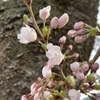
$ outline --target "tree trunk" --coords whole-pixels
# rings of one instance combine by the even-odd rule
[[[27,45],[23,45],[18,42],[17,35],[19,33],[20,29],[23,25],[23,17],[22,19],[23,14],[27,14],[30,16],[27,9],[22,0],[9,0],[5,2],[2,1],[4,0],[1,0],[0,3],[0,100],[20,100],[22,94],[28,93],[30,91],[29,88],[32,83],[36,80],[37,76],[41,76],[41,69],[47,60],[43,51],[40,47],[40,46],[33,43],[31,43]],[[66,48],[69,44],[73,44],[75,52],[79,52],[81,56],[80,56],[78,60],[81,61],[88,60],[91,52],[94,41],[94,38],[92,37],[85,42],[81,44],[78,44],[74,43],[73,39],[72,39],[67,36],[67,31],[73,28],[73,24],[78,21],[83,21],[90,25],[95,26],[97,13],[98,2],[99,0],[50,0],[33,0],[33,5],[32,3],[34,13],[35,13],[38,24],[41,28],[42,24],[38,16],[39,9],[40,9],[48,5],[52,6],[51,14],[49,19],[47,22],[48,26],[49,25],[50,19],[55,16],[56,16],[60,17],[63,13],[67,12],[69,15],[70,19],[68,24],[62,29],[53,30],[51,34],[51,38],[50,41],[56,44],[58,44],[59,39],[62,35],[66,35],[67,39]]]

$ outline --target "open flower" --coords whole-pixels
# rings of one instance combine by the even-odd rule
[[[70,98],[70,100],[80,100],[80,96],[81,96],[80,92],[74,89],[70,89],[68,93],[68,94]]]
[[[62,61],[64,59],[64,55],[62,53],[60,49],[60,47],[55,45],[55,46],[51,43],[50,42],[47,46],[48,51],[46,51],[46,55],[49,60],[50,63],[51,61],[52,65],[59,65]]]
[[[50,100],[50,97],[52,97],[52,95],[50,91],[44,91],[43,95],[45,99],[46,100]]]
[[[34,42],[37,38],[37,34],[34,29],[27,25],[25,26],[27,27],[22,27],[21,29],[21,33],[17,35],[18,39],[20,39],[20,41],[19,42],[23,44],[28,44],[26,43]]]
[[[39,11],[39,17],[43,20],[45,21],[50,15],[51,6],[48,6],[44,8]]]

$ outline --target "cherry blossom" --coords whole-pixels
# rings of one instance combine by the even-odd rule
[[[37,34],[34,29],[27,25],[25,26],[27,27],[22,27],[21,29],[21,33],[17,35],[18,39],[20,39],[20,41],[19,42],[23,44],[28,44],[26,43],[34,42],[37,38]]]
[[[46,100],[51,100],[48,98],[52,97],[52,95],[50,91],[44,91],[43,95],[45,99]]]
[[[43,20],[45,21],[50,15],[51,6],[46,6],[48,7],[45,7],[39,11],[39,17]]]
[[[79,91],[74,89],[70,89],[68,92],[68,94],[71,100],[80,100],[80,97],[81,95]]]
[[[62,61],[64,58],[64,56],[61,51],[59,46],[55,45],[54,45],[51,43],[50,42],[47,46],[48,51],[46,51],[46,55],[49,60],[50,63],[51,61],[52,65],[59,65]]]

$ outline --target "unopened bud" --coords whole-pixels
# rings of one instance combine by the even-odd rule
[[[67,48],[67,52],[70,52],[73,48],[72,44],[71,46],[70,44]]]
[[[74,29],[78,30],[79,29],[83,28],[84,24],[85,26],[84,22],[80,21],[81,22],[76,22],[74,25]]]
[[[67,13],[65,13],[58,19],[59,23],[59,27],[57,28],[61,28],[65,26],[68,22],[69,21],[69,17]]]
[[[94,63],[91,67],[91,71],[94,72],[96,72],[99,67],[99,64],[98,63]]]
[[[73,58],[75,59],[79,57],[79,53],[75,53],[72,55],[72,59]]]
[[[84,80],[85,78],[84,73],[83,72],[79,72],[76,74],[76,78],[80,80]]]
[[[67,34],[69,37],[75,37],[76,35],[76,31],[74,30],[69,30]]]
[[[63,36],[59,39],[59,44],[64,44],[66,42],[66,38],[67,37]]]
[[[85,41],[88,37],[86,36],[76,36],[75,39],[76,44],[77,43],[81,43]]]
[[[86,61],[84,62],[83,63],[81,68],[83,72],[85,72],[89,70],[89,66],[87,62]]]
[[[58,19],[57,17],[54,17],[51,19],[50,26],[52,29],[56,29],[57,28],[59,24]]]
[[[83,34],[87,32],[88,31],[84,28],[82,28],[78,30],[77,29],[76,34]]]
[[[39,77],[37,79],[39,83],[42,79],[40,78],[42,77]]]

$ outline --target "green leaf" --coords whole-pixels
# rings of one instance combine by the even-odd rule
[[[54,95],[55,96],[59,96],[60,94],[58,90],[54,90],[53,96]]]
[[[66,81],[67,79],[67,81],[71,86],[75,86],[75,80],[73,76],[67,76]]]
[[[93,76],[94,75],[91,74],[87,75],[87,81],[88,83],[92,83],[94,80]]]
[[[42,47],[46,52],[47,48],[46,44],[41,44]]]
[[[24,13],[23,18],[26,23],[29,23],[30,21],[30,20],[26,14],[25,15]]]
[[[67,96],[66,91],[62,90],[60,91],[60,95],[62,98]]]
[[[89,30],[89,34],[92,36],[96,36],[98,32],[99,31],[95,28],[93,28]]]
[[[97,90],[100,90],[100,84],[96,84],[94,88]]]
[[[50,34],[50,29],[49,29],[46,27],[45,27],[41,30],[43,31],[43,35],[46,36]]]
[[[49,100],[55,100],[54,96],[50,96],[52,97],[49,97]]]

